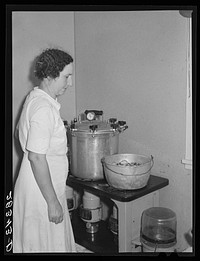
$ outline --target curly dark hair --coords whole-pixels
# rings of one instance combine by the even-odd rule
[[[49,77],[54,78],[58,77],[60,73],[64,68],[67,65],[73,62],[73,58],[67,53],[61,50],[57,49],[47,49],[41,53],[38,57],[36,61],[35,68],[34,72],[36,77],[41,80],[49,76]]]

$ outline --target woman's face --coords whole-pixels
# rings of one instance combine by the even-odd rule
[[[54,79],[54,92],[56,96],[58,96],[63,95],[67,88],[72,86],[72,77],[73,67],[71,62],[70,64],[66,65],[62,71],[61,71],[59,76]]]

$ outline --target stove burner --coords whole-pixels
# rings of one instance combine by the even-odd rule
[[[109,184],[105,183],[106,184],[98,184],[98,186],[103,187],[109,187]]]
[[[124,192],[120,190],[111,186],[107,183],[103,183],[105,184],[98,184],[98,186],[99,188],[105,190],[103,191],[112,192],[118,192],[116,191]]]
[[[82,178],[71,175],[68,175],[71,177],[78,180],[83,181],[90,182],[91,181],[92,182],[94,180]]]

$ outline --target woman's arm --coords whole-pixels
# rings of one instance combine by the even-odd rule
[[[49,221],[52,222],[57,223],[55,224],[62,222],[63,218],[63,212],[62,207],[59,202],[53,186],[52,182],[48,165],[45,154],[40,154],[29,151],[28,156],[28,158],[30,162],[34,176],[37,183],[43,196],[47,203],[48,209]]]

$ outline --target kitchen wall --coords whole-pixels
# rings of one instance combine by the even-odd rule
[[[25,97],[31,89],[39,83],[37,79],[34,77],[33,72],[34,60],[39,53],[44,49],[50,47],[58,47],[70,53],[74,58],[74,12],[12,12],[12,30],[13,74],[13,133],[20,114],[22,105]],[[74,78],[73,87],[68,89],[67,92],[58,100],[61,104],[61,108],[60,112],[63,119],[70,119],[74,117],[75,111],[75,80]],[[13,147],[13,174],[15,179],[17,174],[21,157],[22,156],[20,147],[17,139],[14,139]],[[75,74],[75,67],[74,72]]]
[[[183,234],[192,227],[192,174],[190,170],[186,170],[181,162],[185,155],[185,124],[186,76],[186,53],[187,29],[187,18],[182,17],[178,11],[124,11],[122,12],[75,12],[75,44],[76,66],[76,86],[77,112],[79,113],[87,109],[103,109],[105,118],[115,117],[119,120],[126,120],[129,127],[120,137],[120,152],[153,155],[154,159],[154,166],[151,173],[169,179],[169,186],[160,190],[160,206],[169,207],[177,213],[177,235],[178,239],[177,250],[183,250],[188,246]]]
[[[72,119],[79,113],[87,109],[103,109],[105,118],[116,117],[120,120],[126,120],[129,127],[120,137],[120,153],[136,153],[154,155],[154,165],[152,173],[169,179],[169,186],[160,190],[160,205],[171,208],[177,213],[178,251],[188,247],[183,234],[192,227],[192,172],[185,169],[181,162],[185,155],[185,109],[186,87],[186,57],[187,19],[179,15],[178,11],[146,11],[122,12],[13,12],[13,44],[12,48],[13,54],[13,132],[19,117],[23,101],[28,92],[38,83],[32,73],[34,59],[44,48],[55,46],[63,48],[75,57],[76,73],[74,77],[74,88],[69,89],[61,99],[61,116],[65,119]],[[18,171],[21,152],[18,142],[14,138],[13,151],[13,170],[14,176]]]

